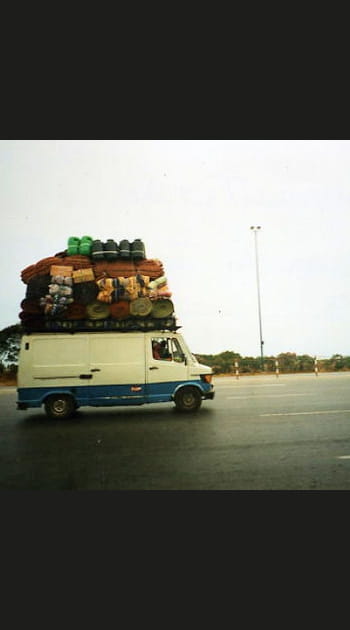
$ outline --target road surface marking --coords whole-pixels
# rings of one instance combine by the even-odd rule
[[[252,388],[273,387],[284,387],[287,385],[285,384],[275,384],[277,383],[266,385],[243,385],[234,383],[227,385],[221,385],[214,382],[214,384],[216,388],[231,388],[235,387],[244,388]]]
[[[339,456],[336,458],[341,459],[350,459],[350,455],[347,455],[343,456]]]
[[[285,394],[262,394],[258,395],[242,396],[226,396],[227,399],[250,399],[255,398],[253,399],[260,398],[275,398],[297,396],[297,397],[304,396],[314,396],[317,394],[301,393],[287,393]]]
[[[350,413],[350,410],[345,409],[343,410],[327,410],[299,412],[277,413],[260,414],[260,416],[265,416],[263,417],[272,416],[284,416],[305,415],[314,415],[325,414],[346,413]]]

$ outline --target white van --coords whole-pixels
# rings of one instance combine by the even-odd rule
[[[22,336],[19,359],[17,397],[17,409],[24,409],[44,406],[48,417],[67,418],[80,406],[139,405],[149,403],[174,401],[177,408],[182,411],[193,411],[199,408],[203,399],[213,399],[212,369],[199,363],[189,350],[182,335],[176,332],[119,332],[35,333]]]

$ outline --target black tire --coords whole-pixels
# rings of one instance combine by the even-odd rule
[[[202,402],[201,393],[196,387],[188,386],[180,389],[175,395],[174,400],[176,407],[179,411],[190,412],[198,410],[200,407]]]
[[[62,394],[56,394],[58,395],[53,395],[47,398],[45,402],[45,411],[49,418],[58,419],[64,419],[68,418],[72,415],[76,408],[73,398],[71,396]]]

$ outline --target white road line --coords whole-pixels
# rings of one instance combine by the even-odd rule
[[[221,385],[214,382],[215,388],[232,388],[236,387],[243,388],[251,388],[256,389],[254,388],[271,387],[284,387],[287,385],[285,384],[279,384],[259,385],[243,385],[235,383],[228,385]]]
[[[310,396],[314,396],[317,394],[301,393],[288,393],[284,394],[265,394],[246,396],[226,396],[226,399],[243,399],[250,400],[258,398],[270,398],[291,397]]]
[[[343,410],[320,410],[301,412],[276,413],[260,414],[261,417],[276,416],[284,416],[305,415],[312,415],[327,414],[350,413],[350,409],[345,409]]]
[[[337,459],[350,459],[350,455],[346,455],[344,456],[337,456]]]

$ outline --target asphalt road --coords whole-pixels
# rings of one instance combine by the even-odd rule
[[[215,378],[216,398],[212,401],[203,401],[201,409],[197,413],[183,414],[176,412],[172,403],[103,409],[81,408],[74,419],[63,421],[48,420],[43,410],[16,411],[16,392],[14,387],[0,387],[0,489],[189,490],[350,490],[350,373],[316,374],[244,377]]]

